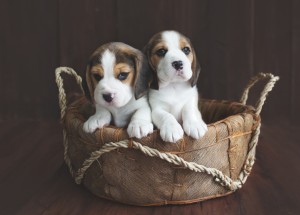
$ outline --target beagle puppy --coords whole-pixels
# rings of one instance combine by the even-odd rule
[[[184,132],[189,136],[195,139],[201,138],[207,132],[207,126],[203,120],[200,112],[198,108],[198,93],[196,85],[200,71],[200,67],[198,63],[194,49],[189,39],[176,31],[163,31],[153,36],[145,47],[145,51],[148,61],[153,73],[153,80],[149,94],[149,101],[152,111],[152,118],[153,122],[160,130],[160,136],[165,141],[174,143],[183,138]]]
[[[117,42],[113,42],[100,46],[90,57],[86,70],[86,84],[88,88],[87,93],[95,106],[96,112],[85,122],[83,127],[84,131],[90,133],[94,132],[97,128],[101,128],[112,123],[118,127],[126,127],[128,124],[127,132],[130,137],[142,138],[153,132],[153,126],[151,118],[151,111],[145,94],[149,87],[149,80],[148,63],[142,52],[126,44]]]

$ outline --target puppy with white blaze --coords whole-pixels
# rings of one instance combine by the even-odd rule
[[[203,137],[207,130],[207,126],[203,120],[200,112],[198,108],[198,93],[196,85],[200,71],[200,67],[198,63],[194,49],[189,39],[176,31],[163,31],[153,36],[145,47],[145,51],[148,61],[153,73],[153,79],[149,93],[149,100],[152,111],[152,119],[154,123],[160,130],[160,136],[165,141],[174,143],[183,138],[184,132],[189,136],[195,139]]]
[[[113,42],[104,45],[98,48],[92,55],[89,60],[86,70],[86,83],[88,88],[87,92],[95,106],[96,112],[85,122],[83,128],[85,132],[93,133],[97,128],[101,128],[112,123],[118,127],[126,127],[128,124],[127,130],[129,137],[141,138],[153,132],[153,126],[151,118],[151,111],[145,94],[148,90],[150,77],[148,63],[143,53],[136,49],[123,43]]]

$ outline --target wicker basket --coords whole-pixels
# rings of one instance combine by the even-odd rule
[[[176,144],[163,142],[160,137],[159,131],[155,130],[153,134],[141,139],[129,139],[126,130],[110,126],[97,130],[92,134],[85,133],[82,128],[84,122],[94,111],[93,106],[86,100],[84,96],[67,106],[61,75],[62,71],[76,77],[77,82],[81,87],[81,79],[71,68],[61,67],[56,70],[56,79],[59,89],[59,98],[63,125],[64,145],[65,152],[64,157],[69,169],[77,184],[82,184],[97,196],[108,199],[128,204],[145,206],[169,204],[187,204],[227,195],[242,187],[251,171],[255,158],[255,151],[260,130],[260,112],[267,95],[279,78],[269,74],[260,74],[251,79],[242,96],[241,102],[237,102],[210,100],[202,100],[200,106],[204,121],[208,123],[208,131],[202,139],[196,140],[186,136]],[[255,108],[246,105],[249,90],[257,81],[263,79],[268,79]]]

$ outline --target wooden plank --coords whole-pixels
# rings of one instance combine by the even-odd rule
[[[14,214],[23,207],[31,197],[35,195],[44,183],[49,180],[52,176],[63,163],[62,133],[58,122],[23,120],[25,121],[20,121],[16,124],[14,121],[10,122],[0,123],[0,128],[15,126],[10,131],[10,135],[7,134],[0,137],[1,141],[0,149],[1,153],[0,168],[1,172],[0,177],[1,200],[2,204],[0,204],[1,213],[6,214]]]
[[[227,98],[228,94],[227,89],[227,73],[228,71],[226,66],[228,53],[227,39],[228,17],[228,11],[229,5],[228,1],[219,1],[214,0],[208,1],[207,22],[207,31],[208,55],[207,70],[206,75],[209,81],[205,86],[206,90],[202,92],[204,97],[218,99],[223,99]]]
[[[1,65],[0,80],[1,89],[0,94],[1,101],[0,118],[5,119],[23,117],[32,117],[36,118],[45,117],[52,117],[57,115],[58,111],[56,99],[55,85],[53,81],[54,73],[54,69],[58,63],[57,52],[58,48],[57,33],[57,1],[34,0],[29,2],[9,1],[1,1],[0,18],[1,34],[0,38],[1,48],[0,60]]]
[[[281,79],[274,89],[267,101],[263,109],[262,115],[267,118],[272,120],[276,120],[281,117],[288,117],[290,110],[290,91],[291,69],[291,8],[292,6],[290,1],[285,1],[275,0],[273,1],[255,1],[255,42],[254,57],[255,73],[264,72],[270,72],[281,77]]]
[[[253,72],[253,52],[254,4],[253,0],[241,1],[232,0],[230,1],[208,1],[208,15],[207,19],[208,27],[206,30],[208,31],[208,65],[207,75],[209,76],[209,83],[206,87],[207,91],[210,91],[207,97],[221,99],[239,100],[243,89]]]
[[[140,49],[144,47],[152,35],[163,30],[176,30],[195,40],[199,35],[198,33],[202,31],[206,24],[203,18],[205,15],[207,2],[194,0],[189,1],[171,0],[162,1],[156,0],[149,2],[150,1],[131,0],[125,1],[119,0],[117,4],[118,18],[118,38],[128,44]],[[198,25],[195,25],[196,21]]]
[[[60,65],[64,66],[68,66],[73,68],[82,75],[84,74],[88,58],[97,47],[105,43],[117,40],[117,21],[116,6],[115,1],[107,1],[103,0],[97,1],[90,0],[84,1],[59,0],[59,26],[60,56]]]
[[[254,47],[254,0],[238,1],[240,0],[231,0],[230,3],[227,14],[228,18],[227,28],[225,29],[226,33],[226,47],[227,53],[225,57],[226,61],[226,86],[228,94],[226,98],[232,100],[239,101],[243,90],[250,78],[254,72],[253,63]]]
[[[300,16],[299,12],[300,8],[300,2],[296,0],[292,0],[292,41],[291,46],[292,54],[292,58],[291,60],[292,64],[291,91],[291,97],[290,95],[291,103],[291,122],[295,125],[299,125],[300,117],[300,63]]]

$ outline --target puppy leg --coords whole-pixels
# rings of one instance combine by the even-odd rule
[[[153,132],[153,125],[151,121],[151,110],[149,106],[147,105],[145,105],[145,106],[137,110],[132,117],[127,129],[127,132],[130,137],[142,138]]]
[[[182,128],[173,115],[161,108],[157,108],[152,111],[152,118],[154,123],[160,130],[160,135],[163,141],[170,142],[175,143],[182,138],[184,133]]]
[[[187,135],[190,136],[195,139],[199,139],[204,136],[208,129],[207,126],[203,120],[200,112],[198,108],[198,98],[193,98],[195,99],[192,99],[184,106],[182,111],[183,127],[184,130]]]
[[[111,120],[111,113],[107,110],[104,108],[97,105],[96,106],[96,113],[90,117],[89,118],[84,124],[83,126],[83,130],[88,133],[93,133],[97,128],[101,128],[105,126],[110,124]]]

